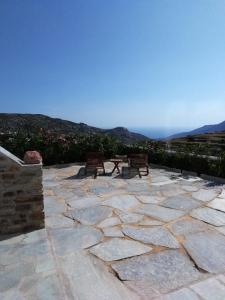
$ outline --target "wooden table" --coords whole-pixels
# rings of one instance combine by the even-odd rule
[[[110,162],[114,163],[114,167],[111,173],[112,175],[116,169],[117,171],[117,173],[120,174],[119,164],[123,162],[123,160],[121,159],[110,159]]]

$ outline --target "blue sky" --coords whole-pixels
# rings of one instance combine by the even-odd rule
[[[225,119],[225,0],[84,0],[21,0],[0,0],[0,112],[41,113],[106,128],[116,126],[137,127],[194,128],[206,124],[217,123]]]

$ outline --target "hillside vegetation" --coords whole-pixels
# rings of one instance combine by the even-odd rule
[[[110,133],[100,129],[88,126],[84,124],[77,124],[72,122],[66,123],[52,119],[56,123],[54,128],[51,118],[40,116],[32,118],[28,114],[28,119],[32,121],[31,124],[19,116],[18,119],[1,123],[0,138],[0,145],[8,150],[22,159],[26,150],[36,150],[40,152],[43,157],[44,165],[48,165],[66,163],[72,163],[86,160],[86,153],[94,151],[99,151],[103,152],[106,159],[113,157],[117,154],[142,153],[144,152],[148,154],[150,163],[158,164],[172,168],[176,168],[182,170],[193,171],[199,174],[207,174],[221,177],[225,177],[225,150],[224,148],[225,132],[211,134],[197,135],[180,138],[169,141],[157,141],[139,138],[135,142],[132,133],[123,128],[117,128],[110,130]],[[81,130],[79,131],[76,125],[80,126]],[[67,126],[68,132],[63,131]],[[213,159],[209,156],[217,156]],[[40,123],[40,119],[44,122]],[[132,137],[132,142],[129,142]]]
[[[4,134],[8,133],[21,132],[28,135],[34,134],[39,132],[40,128],[53,134],[76,135],[86,135],[86,136],[99,134],[108,135],[116,138],[122,142],[128,144],[136,143],[136,142],[144,140],[148,140],[148,138],[143,135],[136,133],[131,132],[127,129],[123,127],[118,127],[111,129],[102,129],[95,127],[82,123],[77,123],[69,121],[51,117],[39,114],[10,114],[0,113],[0,133]]]
[[[200,154],[214,156],[220,156],[220,155],[224,150],[225,152],[225,131],[222,132],[210,133],[194,135],[190,135],[186,137],[173,139],[172,140],[167,142],[167,144],[171,150],[180,151],[184,148],[186,149],[189,148],[190,152],[197,152]]]

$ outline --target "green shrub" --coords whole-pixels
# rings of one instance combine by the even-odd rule
[[[40,152],[43,158],[44,165],[48,165],[64,163],[72,163],[86,160],[86,155],[88,152],[99,151],[103,152],[106,158],[110,158],[117,154],[144,153],[148,153],[149,157],[149,162],[152,163],[179,169],[197,172],[198,175],[203,174],[207,174],[215,176],[225,177],[225,152],[222,152],[218,160],[212,160],[200,155],[207,153],[207,145],[203,146],[199,144],[191,145],[179,145],[175,152],[168,152],[166,143],[154,141],[150,141],[127,145],[108,135],[63,135],[53,134],[47,131],[40,129],[39,132],[31,134],[19,131],[14,133],[0,135],[0,145],[16,155],[22,159],[24,154],[28,150],[36,150]]]

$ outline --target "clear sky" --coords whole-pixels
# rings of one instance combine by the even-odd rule
[[[216,123],[225,120],[225,0],[51,0],[0,0],[0,112],[41,113],[101,127],[125,126],[130,127],[151,127],[194,128],[206,124]]]

